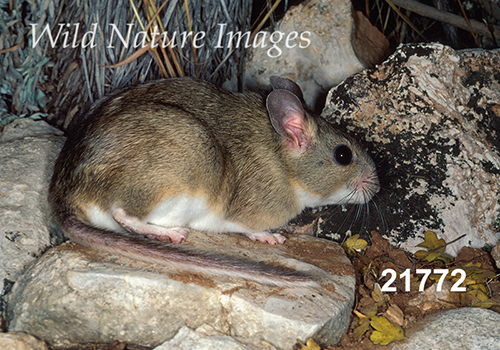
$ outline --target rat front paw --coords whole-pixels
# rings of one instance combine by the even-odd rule
[[[261,232],[255,232],[246,234],[246,236],[252,240],[270,244],[271,245],[282,244],[285,242],[286,238],[282,235],[277,233],[275,234],[263,231],[259,231]]]

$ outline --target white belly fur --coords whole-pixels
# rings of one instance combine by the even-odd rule
[[[188,227],[195,230],[218,233],[229,232],[247,233],[253,231],[243,226],[233,222],[228,221],[221,216],[214,213],[206,204],[205,200],[200,198],[194,198],[187,196],[183,196],[172,199],[167,199],[155,208],[146,219],[147,222],[153,224],[165,227]]]
[[[164,227],[185,227],[196,230],[217,233],[233,232],[242,233],[251,233],[255,231],[241,225],[227,220],[211,211],[204,200],[200,198],[194,198],[185,196],[164,200],[143,220],[146,223]],[[88,211],[88,218],[91,224],[96,227],[116,232],[124,232],[123,228],[114,220],[111,214],[113,208],[106,213],[95,206],[91,206]]]
[[[87,212],[87,216],[89,221],[91,225],[98,228],[115,232],[122,233],[126,231],[114,220],[111,214],[111,210],[107,212],[102,211],[96,205],[91,205]]]

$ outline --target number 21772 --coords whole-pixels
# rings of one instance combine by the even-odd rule
[[[415,274],[422,274],[423,276],[419,287],[419,291],[424,291],[426,281],[428,277],[432,274],[437,275],[441,275],[438,281],[437,288],[438,292],[442,290],[442,286],[449,272],[449,269],[417,269]],[[381,291],[384,292],[396,292],[397,290],[395,286],[392,286],[397,277],[396,271],[392,269],[385,269],[380,276],[384,277],[390,274],[389,280],[382,286]],[[458,273],[461,277],[455,282],[451,288],[451,292],[465,292],[467,288],[459,286],[466,280],[466,274],[464,270],[460,269],[453,269],[450,276],[455,277]],[[403,273],[400,274],[400,278],[404,279],[405,287],[405,291],[408,292],[410,291],[410,269],[406,269]]]

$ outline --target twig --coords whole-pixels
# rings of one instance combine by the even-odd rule
[[[250,40],[253,40],[253,38],[256,34],[264,25],[268,19],[274,11],[281,1],[282,0],[276,0],[276,1],[271,8],[266,14],[262,20],[260,21],[258,25],[254,30],[251,36]]]
[[[457,0],[458,3],[460,7],[462,13],[472,35],[477,47],[480,47],[479,43],[477,40],[476,36],[472,27],[470,21],[467,16],[461,0]]]
[[[470,30],[464,18],[460,16],[447,12],[438,10],[433,7],[425,5],[413,0],[391,0],[394,4],[418,14],[427,17],[452,25],[465,30]],[[500,26],[493,26],[493,34],[488,30],[487,26],[480,22],[475,20],[470,20],[470,24],[475,33],[492,38],[495,37],[500,39]]]
[[[464,234],[455,239],[450,242],[446,242],[432,249],[428,249],[430,250],[423,256],[419,259],[416,261],[420,262],[432,253],[442,248],[452,244],[466,236],[466,234]]]
[[[416,32],[427,42],[429,41],[417,27],[410,21],[408,17],[401,12],[395,5],[396,3],[395,1],[387,0],[386,1],[389,5],[405,22]]]

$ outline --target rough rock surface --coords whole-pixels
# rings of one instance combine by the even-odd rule
[[[408,303],[409,306],[416,307],[424,312],[426,312],[448,308],[451,305],[460,305],[460,293],[452,292],[451,289],[454,283],[450,281],[445,281],[442,285],[440,291],[437,287],[437,284],[433,284],[432,286],[417,294],[415,298],[409,300]]]
[[[265,47],[258,46],[247,50],[247,61],[245,65],[245,71],[244,84],[246,88],[252,89],[270,86],[269,77],[273,75],[285,76],[293,80],[301,86],[305,100],[309,106],[317,111],[321,111],[328,90],[349,76],[367,67],[358,57],[353,46],[353,37],[357,38],[363,33],[378,34],[376,26],[367,31],[364,26],[369,25],[369,21],[363,21],[363,17],[356,16],[357,21],[360,31],[358,36],[353,35],[356,29],[351,2],[346,0],[313,0],[305,1],[289,10],[281,21],[269,33],[274,33],[273,41],[279,40],[279,32],[284,33],[284,37],[277,45],[281,53],[275,49],[268,51],[274,46],[268,35]],[[369,52],[377,52],[382,60],[389,43],[381,33],[379,37],[375,35],[370,41],[378,43],[381,47],[373,48]],[[304,46],[308,43],[300,39],[300,34],[310,32],[309,38],[310,42],[307,47],[301,49],[300,45]],[[285,38],[293,32],[297,32],[299,36],[296,40],[290,40],[288,45]],[[358,45],[367,49],[366,40],[363,45]]]
[[[323,345],[332,345],[338,342],[348,326],[354,298],[355,280],[350,262],[336,243],[303,235],[291,235],[284,245],[274,246],[254,242],[238,235],[211,235],[192,232],[182,244],[201,250],[287,266],[314,275],[322,286],[315,288],[276,288],[229,278],[189,273],[170,268],[154,266],[102,253],[70,243],[51,249],[30,268],[14,286],[8,300],[7,319],[9,331],[25,331],[53,345],[64,346],[88,342],[106,342],[118,340],[141,345],[156,346],[174,337],[183,326],[195,329],[206,324],[227,336],[264,340],[279,349],[291,349],[298,339],[313,337]]]
[[[28,334],[20,332],[13,332],[11,333],[0,333],[0,349],[5,350],[48,350],[47,345],[43,342]]]
[[[500,314],[490,310],[478,308],[462,308],[448,311],[434,315],[428,317],[421,322],[421,327],[414,331],[406,334],[407,340],[396,343],[391,347],[391,350],[426,350],[430,349],[449,350],[495,350],[499,348],[500,340]]]
[[[0,285],[0,294],[4,287],[16,281],[20,273],[44,251],[52,244],[49,234],[47,192],[54,162],[63,144],[62,133],[44,122],[27,119],[19,119],[8,125],[0,135]]]
[[[498,244],[492,249],[492,253],[491,253],[497,267],[498,268],[500,269],[500,244]]]
[[[174,338],[155,348],[155,350],[203,350],[207,349],[228,350],[253,350],[254,348],[246,345],[230,336],[219,334],[206,334],[205,332],[197,330],[195,331],[186,327],[182,327],[178,332]],[[260,347],[255,350],[262,350],[267,349],[272,350],[277,348],[271,346],[266,348]]]
[[[369,148],[373,155],[379,171],[382,189],[370,205],[369,218],[360,216],[356,224],[353,216],[343,207],[340,214],[330,216],[320,213],[323,220],[319,225],[319,234],[341,240],[346,232],[366,234],[372,230],[378,230],[392,242],[413,252],[426,230],[432,230],[448,242],[466,235],[447,248],[448,253],[455,255],[462,246],[481,247],[486,243],[495,244],[500,237],[500,233],[491,226],[499,214],[500,182],[500,70],[500,51],[471,50],[458,52],[439,44],[421,44],[400,47],[388,60],[374,70],[367,70],[348,79],[329,93],[323,116],[334,123],[339,124]]]

